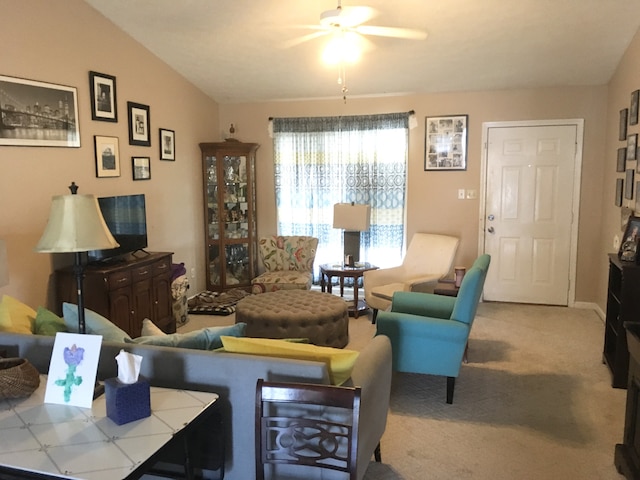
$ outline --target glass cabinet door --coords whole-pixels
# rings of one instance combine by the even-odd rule
[[[220,231],[218,205],[217,163],[215,156],[207,156],[205,160],[206,164],[206,191],[207,225],[207,234],[210,239],[218,239],[220,236]]]
[[[223,186],[224,190],[223,197],[224,210],[223,215],[223,220],[225,224],[224,232],[225,238],[230,239],[248,238],[249,234],[249,227],[248,225],[249,217],[247,197],[247,160],[246,156],[225,156],[223,161],[224,179]]]

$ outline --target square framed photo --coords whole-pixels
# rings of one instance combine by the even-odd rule
[[[636,160],[637,154],[637,143],[638,133],[628,135],[627,140],[627,151],[626,160]]]
[[[631,96],[629,112],[629,125],[634,125],[638,124],[638,111],[640,95],[640,90],[636,90],[630,94]]]
[[[78,108],[77,89],[72,87],[0,75],[0,102],[2,106],[2,112],[0,116],[0,145],[11,146],[80,147],[80,138]]]
[[[619,125],[619,140],[622,141],[626,140],[627,136],[627,131],[628,113],[630,109],[627,108],[620,110]]]
[[[149,106],[132,102],[127,102],[129,129],[129,145],[147,146],[151,146],[150,131],[150,111]]]
[[[425,158],[424,171],[441,170],[466,170],[467,166],[467,133],[468,115],[449,115],[451,116],[430,117],[426,117],[425,125]]]
[[[617,159],[616,172],[625,172],[626,170],[626,147],[622,147],[617,150]]]
[[[160,160],[175,161],[175,133],[173,130],[163,129],[159,129]]]
[[[96,175],[98,178],[111,177],[120,177],[120,171],[119,143],[117,137],[98,136],[94,136],[95,155],[96,165]]]
[[[148,180],[151,178],[150,169],[150,157],[132,157],[132,164],[133,180]]]
[[[114,76],[96,72],[90,70],[89,75],[91,102],[92,120],[112,122],[117,122],[116,80]]]

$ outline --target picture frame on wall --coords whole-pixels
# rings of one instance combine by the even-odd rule
[[[626,170],[626,147],[622,147],[617,150],[617,157],[616,172],[625,172]]]
[[[636,90],[630,94],[631,96],[629,112],[629,125],[634,125],[638,124],[638,113],[640,94],[640,90]]]
[[[619,178],[617,179],[616,179],[615,200],[615,205],[620,207],[621,205],[622,207],[623,197],[623,188],[624,180],[620,178]]]
[[[104,136],[94,136],[95,157],[96,165],[96,175],[98,178],[113,177],[120,177],[120,171],[119,142],[118,137]]]
[[[637,143],[638,133],[628,135],[627,139],[626,156],[626,160],[636,160],[637,154]]]
[[[175,132],[172,130],[164,129],[160,128],[159,131],[159,140],[160,156],[160,160],[171,161],[175,161]]]
[[[636,214],[640,214],[640,195],[638,195],[638,192],[640,188],[640,181],[637,181],[636,184],[636,193],[635,204],[635,208],[634,210]]]
[[[622,141],[626,140],[627,136],[627,131],[628,115],[629,109],[625,108],[620,110],[619,125],[619,140]]]
[[[89,78],[92,116],[92,120],[111,122],[117,122],[116,77],[101,73],[90,71]]]
[[[149,106],[133,102],[127,102],[129,130],[129,145],[147,146],[151,146],[150,129],[150,110]]]
[[[150,167],[150,157],[132,157],[132,164],[133,180],[148,180],[151,178]]]
[[[625,185],[624,194],[625,199],[633,199],[634,176],[635,169],[626,169]]]
[[[425,117],[425,150],[424,171],[448,170],[466,170],[467,166],[468,116],[467,114],[432,117]]]
[[[0,89],[3,93],[2,105],[3,109],[0,118],[0,145],[17,146],[71,147],[76,148],[80,147],[80,135],[78,109],[77,89],[74,87],[26,79],[0,75]]]

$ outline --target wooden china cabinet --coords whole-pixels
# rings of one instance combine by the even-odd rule
[[[245,143],[234,140],[228,140],[224,142],[199,144],[202,155],[204,204],[206,279],[207,289],[211,291],[222,291],[234,288],[250,289],[252,280],[257,274],[257,243],[255,153],[259,145],[254,143]]]

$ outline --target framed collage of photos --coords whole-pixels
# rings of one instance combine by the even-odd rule
[[[467,166],[467,133],[468,115],[448,115],[450,116],[426,117],[425,128],[425,158],[424,171],[445,170],[466,170]]]

